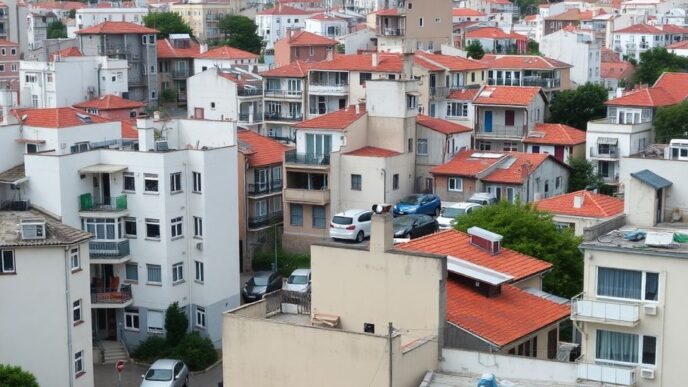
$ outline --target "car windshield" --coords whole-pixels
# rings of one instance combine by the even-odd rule
[[[149,369],[146,375],[145,379],[151,381],[168,381],[172,380],[173,373],[171,369]]]
[[[447,218],[455,218],[458,216],[464,215],[465,213],[465,209],[457,208],[443,208],[441,212],[441,216]]]
[[[487,204],[486,200],[480,199],[470,199],[467,201],[471,203],[482,204]]]
[[[342,225],[349,225],[353,223],[353,218],[349,217],[341,216],[336,216],[334,217],[333,218],[332,223]]]
[[[401,204],[414,205],[419,203],[420,201],[420,196],[412,195],[411,195],[402,199],[399,203]]]
[[[253,286],[266,286],[268,283],[268,276],[259,276],[261,277],[255,276],[257,277],[253,277],[248,281],[248,285]]]
[[[287,282],[288,284],[301,285],[307,284],[308,281],[307,276],[303,275],[292,275],[288,278]]]
[[[399,217],[394,219],[394,223],[393,224],[395,228],[398,227],[404,227],[411,226],[415,220],[413,217]]]

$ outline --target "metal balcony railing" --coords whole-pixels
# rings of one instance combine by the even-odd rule
[[[303,119],[303,115],[301,114],[287,114],[279,112],[265,112],[264,115],[264,119],[267,120],[291,121],[302,121]]]
[[[101,288],[92,289],[91,294],[91,304],[122,304],[126,303],[131,300],[132,300],[133,296],[130,285],[122,285],[119,289]]]
[[[270,89],[265,91],[264,95],[267,97],[283,97],[287,98],[300,97],[303,95],[303,91],[299,90],[294,90],[274,89]]]
[[[263,89],[261,88],[239,88],[241,89],[237,89],[237,95],[240,96],[262,96],[263,94]]]
[[[285,152],[285,162],[290,163],[312,165],[329,165],[330,161],[330,154],[325,155],[302,153],[298,153],[294,150],[292,150]]]
[[[105,197],[101,199],[94,198],[90,192],[79,196],[79,205],[80,211],[122,211],[127,209],[127,196],[123,195],[112,197]]]
[[[281,223],[283,222],[283,211],[277,211],[266,215],[250,217],[248,219],[248,228],[253,229]]]
[[[483,137],[495,137],[518,138],[522,138],[526,132],[527,133],[528,129],[527,125],[515,125],[511,126],[503,125],[492,124],[489,128],[485,128],[484,124],[478,123],[476,127],[475,135]]]
[[[116,259],[128,256],[130,253],[129,239],[118,241],[89,241],[89,253],[91,258],[111,258]]]
[[[238,118],[240,122],[251,122],[253,123],[262,122],[263,118],[263,113],[261,112],[254,112],[252,115],[248,113],[240,113]]]
[[[174,78],[186,78],[189,76],[189,72],[188,68],[186,69],[173,69],[172,74]]]
[[[619,158],[619,151],[617,147],[600,148],[595,146],[590,146],[590,157],[617,159]]]
[[[280,179],[278,180],[274,180],[270,182],[259,183],[253,184],[248,184],[248,195],[259,195],[278,192],[282,191],[282,180]]]
[[[520,80],[515,78],[510,79],[500,78],[488,78],[488,85],[509,86],[520,86]]]
[[[560,79],[551,78],[531,77],[524,77],[522,81],[522,86],[538,86],[546,89],[551,88],[556,88],[560,87],[561,83]]]

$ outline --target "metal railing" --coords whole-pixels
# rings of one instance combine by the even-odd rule
[[[250,184],[248,184],[248,191],[247,189],[249,195],[255,195],[271,193],[280,192],[282,189],[282,179],[277,179],[279,180],[274,180],[269,182]]]
[[[619,157],[619,151],[617,147],[610,147],[605,150],[601,150],[597,147],[595,146],[591,146],[590,149],[590,157],[598,157],[603,158],[618,159]]]
[[[261,88],[241,88],[237,89],[237,95],[240,96],[262,96],[263,94],[263,89]]]
[[[302,153],[298,153],[294,150],[285,152],[285,162],[290,163],[312,165],[329,165],[330,161],[330,154],[324,155]]]
[[[379,29],[378,30],[378,34],[384,36],[405,36],[405,29],[403,28],[381,28]]]
[[[560,79],[552,78],[530,77],[524,77],[522,81],[522,86],[538,86],[544,88],[556,88],[560,87],[561,83]]]
[[[513,79],[497,78],[488,78],[488,85],[509,86],[520,86],[520,79],[512,78]]]
[[[640,318],[639,305],[636,303],[632,303],[620,301],[618,302],[606,300],[592,299],[587,298],[582,293],[571,298],[571,320],[595,321],[615,324],[628,325],[634,325],[638,323]]]
[[[516,125],[512,126],[500,125],[492,124],[489,130],[485,129],[484,125],[479,123],[480,124],[476,124],[476,136],[489,137],[499,137],[518,138],[522,138],[526,132],[527,133],[528,129],[527,125]]]
[[[240,113],[238,118],[240,122],[252,122],[254,123],[263,121],[263,113],[261,112],[254,112],[252,115],[248,113]]]
[[[265,112],[264,115],[264,119],[266,120],[270,120],[293,121],[302,121],[303,119],[303,115],[301,114],[286,114],[279,112]]]
[[[132,300],[133,296],[131,289],[131,285],[122,285],[120,289],[108,288],[102,288],[92,289],[91,294],[91,304],[101,304],[105,303],[110,304],[122,304],[126,303],[131,300]]]
[[[300,97],[304,94],[302,90],[293,90],[275,89],[271,89],[269,90],[265,90],[264,95],[264,96],[269,97]]]
[[[188,68],[186,69],[173,69],[172,74],[174,78],[187,78],[189,75],[189,70]]]
[[[327,81],[323,81],[311,80],[309,83],[310,86],[316,86],[316,87],[320,86],[327,87],[325,86],[334,87],[346,87],[349,85],[347,81],[331,82]]]
[[[101,199],[95,199],[91,193],[87,193],[79,196],[79,205],[80,211],[121,211],[127,209],[127,196],[123,195],[112,197],[105,197]]]
[[[248,220],[248,228],[251,229],[263,227],[275,224],[282,223],[283,219],[283,211],[276,211],[266,215],[249,217]]]
[[[119,258],[128,256],[130,253],[129,239],[118,241],[89,241],[89,253],[91,258]]]

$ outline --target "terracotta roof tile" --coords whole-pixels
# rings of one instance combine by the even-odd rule
[[[454,56],[438,54],[433,54],[419,51],[415,53],[415,57],[424,59],[432,63],[437,64],[450,71],[465,71],[486,69],[487,67],[484,63],[471,59]]]
[[[73,9],[76,10],[88,7],[87,5],[81,2],[77,1],[67,1],[61,2],[50,1],[48,2],[42,2],[32,3],[31,7],[35,8],[61,10],[71,10]]]
[[[248,157],[250,167],[257,167],[283,163],[283,154],[289,147],[275,140],[258,134],[248,130],[240,129],[237,131],[239,143],[244,143],[242,147],[249,150]]]
[[[566,194],[556,196],[541,200],[534,204],[540,210],[549,212],[553,214],[597,218],[604,218],[621,214],[624,210],[624,200],[610,196],[583,190]],[[577,196],[583,196],[583,205],[579,208],[574,208],[574,198]]]
[[[366,157],[392,157],[400,155],[401,153],[387,149],[370,146],[366,146],[343,154],[345,155]]]
[[[403,61],[401,55],[397,54],[378,54],[378,62],[376,66],[373,65],[373,54],[356,54],[352,55],[337,55],[331,60],[319,62],[312,65],[311,70],[329,70],[352,71],[363,71],[380,72],[401,73],[403,66]]]
[[[605,79],[617,79],[615,80],[627,79],[632,76],[635,69],[631,63],[626,61],[621,61],[617,62],[602,62],[600,70],[600,78]]]
[[[581,12],[581,10],[577,8],[573,8],[559,14],[551,16],[545,18],[545,20],[552,20],[571,21],[589,20],[592,16],[589,12],[584,12],[586,11]]]
[[[272,8],[266,9],[257,13],[257,15],[311,15],[316,12],[308,11],[301,9],[280,4]]]
[[[123,139],[138,139],[138,131],[135,120],[122,120],[121,123],[121,135]]]
[[[515,161],[506,168],[497,168],[488,175],[480,179],[484,182],[510,184],[523,184],[527,177],[531,174],[547,159],[556,160],[552,156],[545,154],[536,154],[517,152],[508,152],[509,156],[514,157]],[[527,174],[523,173],[524,168],[526,168]]]
[[[416,118],[416,123],[422,126],[444,134],[451,134],[471,132],[473,131],[473,129],[456,123],[441,119],[418,114]]]
[[[472,102],[476,105],[494,105],[517,106],[527,106],[542,92],[540,87],[510,86],[485,86]]]
[[[78,103],[72,106],[83,109],[90,108],[101,110],[108,110],[131,109],[140,108],[144,106],[144,103],[137,101],[128,100],[115,95],[108,94],[104,96],[87,101]]]
[[[614,33],[638,34],[648,34],[659,35],[664,34],[662,30],[654,26],[646,24],[637,24],[617,30],[615,30]]]
[[[453,8],[452,12],[452,16],[457,17],[477,17],[486,16],[486,14],[480,11],[474,9],[468,8]]]
[[[627,106],[650,107],[670,106],[680,102],[665,90],[661,88],[650,87],[650,88],[645,87],[640,89],[629,92],[622,96],[606,101],[605,104],[611,106]]]
[[[5,39],[0,39],[0,46],[7,47],[18,47],[19,45],[18,43]]]
[[[106,21],[97,25],[76,31],[75,33],[83,35],[90,34],[153,34],[158,33],[158,30],[128,22],[114,21]]]
[[[468,88],[462,89],[452,90],[447,97],[447,99],[452,100],[471,101],[477,96],[480,91],[480,88]]]
[[[688,39],[684,40],[680,40],[682,41],[675,42],[665,47],[668,49],[688,49]]]
[[[308,18],[308,19],[325,21],[342,21],[346,22],[347,20],[343,18],[336,15],[325,13],[327,12],[323,12],[314,15]]]
[[[681,26],[670,24],[665,24],[667,25],[662,25],[658,26],[664,33],[673,34],[688,34],[688,28],[686,28]]]
[[[610,49],[606,48],[602,47],[604,48],[601,48],[601,61],[602,63],[609,62],[621,62],[620,54]]]
[[[196,55],[196,58],[225,59],[256,59],[259,57],[256,54],[235,48],[228,46],[222,46],[207,51],[204,53]]]
[[[54,60],[56,56],[65,57],[81,57],[82,55],[78,47],[69,47],[59,51],[56,53],[50,55],[50,61]]]
[[[303,61],[296,61],[286,65],[277,67],[259,74],[264,77],[297,77],[301,78],[307,76],[310,65]]]
[[[396,8],[390,8],[386,9],[382,9],[375,12],[373,13],[379,16],[396,16],[400,14],[398,9]]]
[[[542,56],[530,55],[493,55],[489,54],[484,56],[481,60],[488,68],[495,69],[561,69],[574,67],[572,65],[550,58]]]
[[[523,143],[545,144],[564,145],[571,146],[584,143],[586,142],[586,132],[563,124],[554,124],[536,123],[534,129],[535,135],[528,134],[528,135],[523,141]]]
[[[354,122],[365,115],[366,113],[365,105],[361,104],[358,113],[356,113],[355,105],[311,119],[299,123],[294,125],[293,128],[308,129],[342,130],[350,126]]]
[[[291,46],[335,46],[337,43],[337,41],[332,39],[309,32],[305,31],[294,31],[290,36],[280,39],[282,41],[286,40],[287,44]]]
[[[46,128],[53,128],[57,129],[85,125],[87,125],[77,114],[90,117],[91,123],[116,122],[99,116],[90,114],[78,109],[71,107],[62,107],[58,108],[51,108],[39,109],[31,108],[15,109],[11,112],[19,119],[24,116],[27,118],[23,121],[24,125]]]
[[[688,95],[688,73],[664,72],[657,80],[653,86],[653,88],[661,88],[671,95],[676,101],[678,103],[686,99]]]
[[[490,153],[470,150],[463,150],[456,154],[453,159],[446,163],[435,167],[430,170],[431,173],[437,175],[446,175],[472,177],[474,178],[480,173],[486,170],[498,162],[506,156],[502,153],[491,153],[500,156],[493,158],[486,158],[474,157],[474,155],[482,153]]]
[[[193,41],[189,41],[189,48],[182,48],[176,47],[167,39],[160,39],[156,41],[156,48],[158,59],[181,58],[193,58],[197,57],[200,53],[200,45]]]
[[[528,40],[527,36],[512,32],[508,33],[499,28],[495,27],[480,27],[465,32],[465,38],[470,39],[505,39]]]

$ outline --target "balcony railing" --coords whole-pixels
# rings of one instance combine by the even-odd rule
[[[122,211],[127,209],[127,196],[123,195],[112,197],[106,197],[102,199],[95,199],[91,193],[87,193],[79,196],[79,205],[80,211]]]
[[[378,31],[379,35],[386,36],[405,36],[405,29],[403,28],[379,28]]]
[[[581,294],[572,298],[571,319],[577,321],[597,322],[601,323],[625,326],[634,326],[638,324],[640,319],[639,306],[637,303],[617,302],[605,300],[591,299],[587,299]]]
[[[497,125],[493,124],[489,130],[486,130],[483,124],[476,124],[476,136],[485,137],[506,138],[510,138],[519,139],[523,137],[525,133],[527,133],[528,129],[527,125],[513,125],[515,126]]]
[[[553,88],[559,88],[561,84],[560,79],[551,78],[531,77],[524,77],[522,81],[522,86],[536,86],[541,87],[546,89]]]
[[[283,219],[283,211],[277,211],[266,215],[250,217],[248,219],[248,228],[251,229],[259,228],[271,225],[282,223]]]
[[[628,386],[632,386],[636,384],[636,369],[633,367],[627,367],[604,364],[596,364],[580,362],[577,366],[577,378],[581,380],[605,383],[609,383],[615,385]]]
[[[284,188],[283,197],[285,202],[302,203],[307,204],[324,205],[329,203],[330,199],[330,190],[326,187],[319,190],[315,189],[297,188]]]
[[[259,183],[255,184],[248,184],[248,195],[259,195],[280,192],[282,191],[282,179],[278,180],[274,180],[270,182]]]
[[[263,118],[263,113],[261,112],[256,112],[252,114],[252,115],[248,113],[240,113],[238,118],[240,122],[251,123],[257,123],[262,122]]]
[[[133,297],[130,285],[123,285],[118,289],[101,288],[91,289],[91,302],[93,307],[97,307],[98,304],[119,304],[123,306],[130,303],[132,301]]]
[[[309,85],[309,92],[317,94],[344,94],[348,93],[349,87],[347,82],[340,82],[334,83],[313,81]]]
[[[173,69],[172,74],[174,78],[188,78],[189,76],[189,72],[188,68],[186,69]]]
[[[237,95],[240,96],[262,96],[263,94],[263,89],[261,88],[241,88],[237,89]]]
[[[264,115],[264,120],[290,121],[302,121],[303,119],[303,115],[301,114],[286,114],[279,112],[265,112]]]
[[[488,78],[488,85],[509,86],[520,86],[520,79],[512,78],[513,79],[497,78]]]
[[[296,153],[295,149],[285,152],[285,162],[290,163],[298,164],[315,165],[329,165],[330,159],[329,154],[325,155],[312,154],[302,153]]]
[[[591,146],[590,149],[590,157],[600,158],[615,159],[619,159],[619,151],[617,147],[610,147],[606,149],[602,149],[602,150],[595,146]]]
[[[89,241],[89,252],[91,258],[109,258],[116,259],[128,256],[130,254],[129,239],[118,241]]]
[[[278,97],[291,98],[300,97],[303,95],[303,91],[299,90],[290,90],[276,89],[273,89],[269,90],[265,90],[264,96],[269,97]]]

